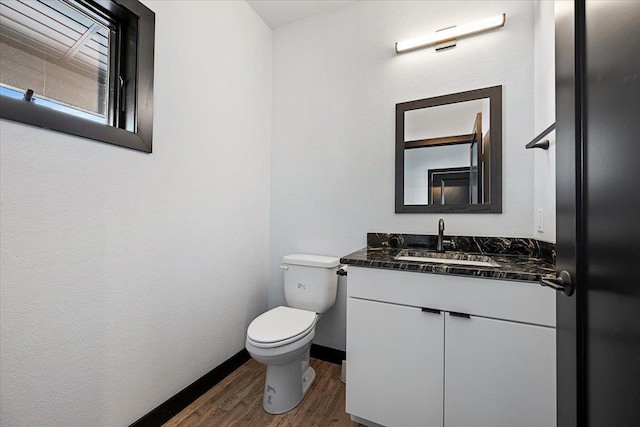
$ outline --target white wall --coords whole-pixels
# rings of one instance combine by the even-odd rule
[[[534,71],[535,131],[531,138],[544,130],[555,121],[555,28],[554,1],[539,1],[535,3],[534,16]],[[533,149],[534,167],[534,208],[533,237],[537,239],[555,243],[556,239],[555,163],[555,131],[546,137],[550,140],[550,150]],[[538,209],[543,209],[543,232],[537,231]]]
[[[243,348],[247,324],[266,308],[268,276],[271,106],[271,31],[245,2],[144,1],[156,13],[154,145],[151,155],[7,121],[0,122],[1,176],[1,259],[0,424],[4,426],[123,426],[131,423]]]
[[[438,217],[446,219],[446,233],[462,235],[503,236],[531,236],[533,211],[533,163],[531,151],[523,149],[534,131],[533,54],[533,3],[517,1],[353,2],[334,12],[313,17],[276,30],[273,37],[273,100],[271,232],[269,307],[283,304],[282,273],[277,267],[283,255],[297,251],[340,256],[365,246],[367,232],[436,233]],[[503,85],[503,214],[394,214],[394,136],[396,103],[495,85]],[[400,55],[394,53],[394,43],[448,26],[482,19],[504,12],[508,15],[505,28],[460,40],[455,48],[440,53],[428,48]],[[315,343],[339,349],[345,349],[345,281],[341,278],[336,306],[319,323]]]

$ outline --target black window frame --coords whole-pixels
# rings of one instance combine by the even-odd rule
[[[82,8],[89,11],[95,16],[109,24],[110,29],[109,66],[109,95],[108,124],[99,123],[49,108],[36,103],[0,95],[0,118],[19,122],[107,143],[148,153],[152,153],[153,115],[153,92],[155,25],[155,14],[138,0],[73,0]]]

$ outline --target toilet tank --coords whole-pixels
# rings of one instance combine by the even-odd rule
[[[288,306],[318,313],[324,313],[332,307],[336,298],[338,277],[336,273],[339,266],[339,258],[326,256],[303,254],[294,254],[283,257],[285,299]]]

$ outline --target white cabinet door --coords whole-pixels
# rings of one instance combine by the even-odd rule
[[[444,427],[476,427],[480,426],[503,427],[552,427],[556,425],[555,332],[553,328],[475,317],[463,318],[445,314],[445,406]]]
[[[423,312],[420,308],[348,298],[347,321],[347,386],[346,407],[347,413],[390,427],[443,426],[444,313]]]

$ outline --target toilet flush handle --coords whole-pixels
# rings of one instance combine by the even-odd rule
[[[288,270],[289,268],[289,266],[284,264],[282,264],[281,263],[280,268],[284,270]]]

